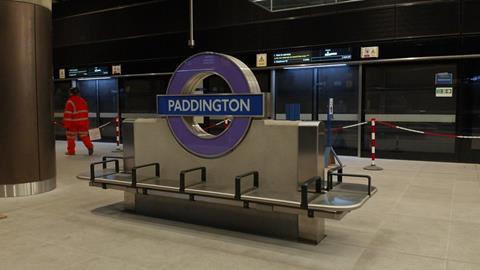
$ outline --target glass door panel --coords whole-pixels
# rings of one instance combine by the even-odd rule
[[[332,123],[332,127],[340,127],[357,123],[358,117],[359,70],[358,66],[339,65],[337,66],[330,66],[321,67],[316,69],[315,84],[317,91],[318,119],[322,121],[327,120],[327,116],[329,103],[329,99],[333,97],[334,103],[334,119]],[[340,130],[333,133],[333,144],[334,148],[338,154],[349,155],[357,155],[357,150],[358,128],[350,128],[352,129]]]
[[[435,63],[417,63],[411,64],[375,65],[365,67],[365,94],[364,105],[365,119],[375,118],[381,121],[388,121],[407,128],[430,132],[455,134],[456,127],[456,104],[457,88],[455,84],[457,73],[455,64]],[[378,125],[376,137],[377,141],[376,152],[378,157],[424,160],[455,160],[455,139],[429,136],[400,130]],[[442,87],[453,87],[453,94],[449,97],[437,96],[436,89],[441,86],[436,81],[436,74],[453,74],[451,85],[442,85]],[[364,128],[363,156],[370,156],[370,128]]]
[[[314,87],[314,73],[315,69],[311,68],[304,68],[302,69],[282,69],[276,71],[275,80],[276,95],[275,100],[276,112],[275,119],[282,120],[286,119],[286,108],[287,104],[300,104],[300,120],[313,120],[313,109],[314,105],[313,100],[314,95],[313,91]]]

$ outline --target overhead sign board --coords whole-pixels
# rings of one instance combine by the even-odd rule
[[[67,71],[67,77],[69,78],[88,77],[101,76],[105,76],[110,75],[110,70],[108,66],[96,66],[98,67],[94,67],[74,68],[69,68]]]
[[[310,51],[304,51],[300,52],[293,52],[277,53],[273,54],[273,63],[276,64],[298,64],[307,63],[311,62],[311,57],[312,55]]]
[[[157,113],[161,116],[228,116],[251,117],[264,117],[264,98],[263,94],[247,94],[213,95],[205,94],[203,95],[157,95]]]
[[[363,59],[374,58],[378,58],[379,56],[379,47],[377,46],[372,46],[370,47],[361,47],[361,58]]]
[[[273,64],[278,65],[300,64],[313,63],[331,62],[338,61],[344,61],[352,59],[352,55],[351,48],[327,48],[327,49],[304,51],[273,53]]]

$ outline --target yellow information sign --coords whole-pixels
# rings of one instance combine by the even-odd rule
[[[267,54],[265,53],[263,54],[257,54],[256,57],[256,67],[266,67],[267,65]]]

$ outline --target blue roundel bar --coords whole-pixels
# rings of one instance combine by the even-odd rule
[[[203,95],[157,95],[157,114],[164,116],[227,116],[250,117],[264,117],[264,94],[207,94]]]

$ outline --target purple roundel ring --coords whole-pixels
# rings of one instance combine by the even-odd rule
[[[255,77],[249,68],[239,60],[230,56],[216,53],[207,52],[194,55],[183,62],[177,69],[170,80],[166,94],[173,95],[189,94],[195,89],[188,89],[193,81],[215,74],[221,76],[228,84],[234,94],[240,94],[259,93],[261,92]],[[192,132],[183,117],[177,116],[169,116],[167,120],[172,133],[181,146],[191,153],[204,158],[213,158],[222,156],[230,152],[240,143],[247,133],[251,123],[251,117],[235,117],[228,128],[222,133],[217,136],[206,138],[202,138]]]

